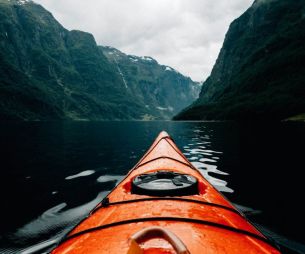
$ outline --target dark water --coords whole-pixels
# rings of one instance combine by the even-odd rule
[[[240,124],[229,122],[78,122],[38,123],[0,124],[0,145],[1,149],[0,190],[1,205],[0,228],[0,253],[42,253],[58,240],[63,233],[88,213],[118,182],[139,159],[161,130],[168,131],[185,154],[200,170],[205,177],[221,191],[247,215],[249,219],[258,225],[267,235],[271,236],[280,244],[292,249],[292,253],[305,253],[305,183],[303,175],[305,152],[305,123],[285,123],[269,125],[263,124]]]

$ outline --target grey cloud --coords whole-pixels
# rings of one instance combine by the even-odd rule
[[[221,47],[226,32],[231,22],[245,11],[252,4],[253,0],[129,0],[88,0],[84,1],[68,0],[63,1],[47,0],[35,0],[51,12],[66,28],[86,31],[93,34],[99,44],[113,46],[129,54],[152,57],[162,64],[171,66],[186,75],[197,81],[207,78],[214,64]]]

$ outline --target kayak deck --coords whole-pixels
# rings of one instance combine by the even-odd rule
[[[280,253],[256,228],[252,226],[240,212],[214,188],[186,158],[166,132],[162,132],[139,162],[102,202],[91,212],[89,216],[71,231],[63,241],[52,253],[126,253],[130,254],[145,253],[178,253],[170,242],[168,234],[173,235],[176,244],[184,245],[188,252],[180,252],[184,253]],[[154,196],[134,194],[132,190],[132,182],[134,178],[142,174],[165,171],[186,174],[198,179],[198,194],[194,195],[170,196]],[[139,245],[134,243],[132,236],[142,231],[149,231],[144,233],[152,235],[141,241]]]

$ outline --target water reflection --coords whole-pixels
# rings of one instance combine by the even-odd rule
[[[204,125],[202,128],[193,130],[193,135],[190,135],[190,142],[186,145],[183,146],[183,150],[184,154],[196,168],[200,171],[203,176],[221,192],[232,193],[234,192],[233,189],[227,186],[229,184],[224,180],[216,176],[229,175],[229,172],[224,172],[218,169],[217,170],[219,157],[223,152],[221,151],[212,150],[212,142],[211,142],[213,135],[212,131],[207,129]],[[211,173],[215,176],[210,175]]]
[[[69,180],[77,178],[82,177],[88,176],[93,174],[96,172],[93,170],[85,170],[87,171],[83,171],[77,174],[65,177],[66,180]]]
[[[114,182],[117,183],[121,181],[124,177],[125,176],[117,175],[103,175],[99,177],[96,181],[100,183]]]
[[[14,234],[7,237],[9,242],[15,241],[19,241],[20,248],[12,248],[13,246],[5,248],[0,248],[0,253],[17,253],[26,254],[43,253],[41,252],[51,250],[66,233],[69,232],[74,225],[88,214],[100,201],[103,198],[110,192],[108,191],[99,193],[95,199],[78,207],[65,210],[67,203],[61,203],[49,209],[36,219],[30,222],[17,230]],[[28,247],[21,247],[23,246],[30,246]]]

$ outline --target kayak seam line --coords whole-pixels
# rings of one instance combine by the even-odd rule
[[[67,237],[61,242],[59,243],[61,244],[70,240],[86,234],[105,229],[117,226],[134,223],[140,222],[157,221],[174,221],[192,223],[210,226],[213,227],[219,228],[230,231],[240,234],[255,238],[268,244],[276,249],[278,249],[279,248],[270,241],[270,240],[266,238],[251,232],[244,230],[221,224],[209,221],[197,219],[180,217],[148,217],[144,218],[139,218],[121,221],[111,223],[87,229],[79,232]]]
[[[166,197],[158,197],[154,198],[142,198],[138,199],[126,200],[121,201],[113,202],[106,203],[100,207],[99,208],[107,207],[109,206],[118,205],[122,204],[139,202],[150,201],[164,200],[179,201],[194,203],[201,204],[209,206],[212,206],[230,211],[235,213],[244,218],[244,216],[238,211],[233,208],[228,207],[223,205],[218,204],[204,201],[189,199],[184,198]],[[92,214],[99,210],[98,208],[96,211],[93,210]]]
[[[143,160],[151,153],[154,149],[163,139],[170,138],[169,136],[164,136],[166,137],[163,137],[157,141],[157,142],[154,146],[150,147],[144,155],[140,160],[134,167],[133,170],[137,169],[140,165]]]
[[[181,151],[173,146],[167,139],[169,139],[174,143],[175,143],[173,139],[169,136],[164,136],[166,137],[161,138],[154,146],[150,148],[137,164],[135,166],[133,169],[133,170],[139,168],[141,166],[146,164],[148,162],[146,162],[142,164],[141,163],[154,149],[163,139],[173,148],[175,152],[179,154],[186,162],[184,162],[177,160],[178,161],[188,166],[197,171],[198,171],[197,168],[196,168],[192,165]]]
[[[166,140],[169,145],[183,158],[187,163],[188,161],[189,166],[195,170],[198,171],[198,169],[192,165],[188,159],[186,157],[181,151],[181,150],[178,149],[167,140]],[[175,144],[174,140],[172,139],[171,139],[174,144]]]
[[[184,165],[191,168],[192,169],[194,169],[192,165],[189,164],[184,162],[177,159],[166,156],[162,156],[155,158],[143,163],[139,165],[138,166],[137,168],[141,167],[149,163],[159,159],[167,159],[175,161]]]

